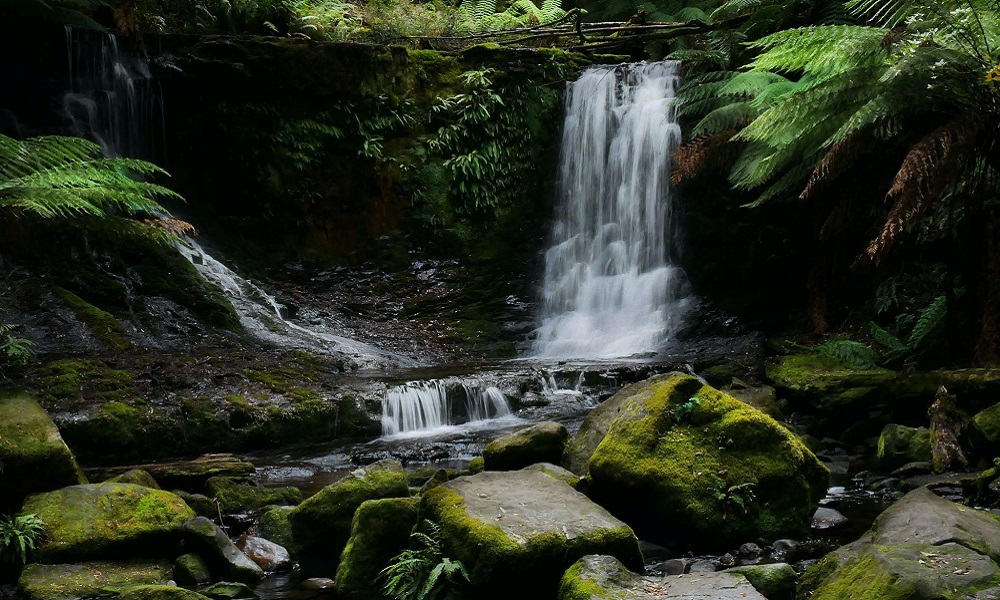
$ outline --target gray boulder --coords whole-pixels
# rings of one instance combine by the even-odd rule
[[[551,599],[566,568],[583,556],[596,553],[613,555],[633,568],[643,568],[637,539],[629,527],[565,483],[534,470],[517,471],[488,471],[472,476],[460,477],[428,491],[422,498],[420,510],[422,516],[435,521],[441,526],[446,553],[464,563],[470,575],[471,596],[484,600],[517,598],[525,600]]]
[[[251,536],[245,536],[238,540],[237,547],[249,558],[266,572],[275,572],[290,569],[293,565],[288,551],[282,546],[263,538]]]
[[[488,442],[483,451],[485,470],[514,470],[523,468],[536,463],[558,463],[561,459],[569,434],[565,426],[556,422],[543,422]]]
[[[829,554],[807,572],[802,578],[800,592],[813,600],[839,600],[853,597],[857,590],[864,589],[867,597],[897,600],[923,600],[988,598],[984,591],[993,588],[1000,579],[1000,522],[988,514],[943,500],[924,487],[908,494],[882,514],[867,533],[858,540]]]
[[[228,580],[243,583],[255,583],[261,580],[264,576],[263,570],[236,547],[226,534],[211,521],[204,517],[199,516],[185,523],[183,527],[185,538],[192,549],[205,559],[213,571]]]
[[[656,577],[641,576],[628,570],[621,562],[612,556],[593,555],[583,557],[566,571],[560,583],[557,600],[592,600],[599,599],[634,600],[765,600],[765,596],[761,595],[742,575],[727,572],[711,573],[694,573],[687,575]]]

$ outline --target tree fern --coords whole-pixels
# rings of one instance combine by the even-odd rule
[[[102,158],[97,144],[81,138],[48,136],[18,140],[0,135],[0,208],[15,216],[33,215],[46,219],[70,219],[87,216],[112,221],[130,218],[138,230],[147,230],[152,237],[163,238],[164,230],[152,216],[166,214],[165,209],[158,203],[157,198],[181,199],[176,193],[162,186],[145,181],[140,178],[167,174],[162,169],[147,162],[124,158]]]

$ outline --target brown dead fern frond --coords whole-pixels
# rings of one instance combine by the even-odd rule
[[[825,184],[839,176],[855,163],[857,159],[871,151],[873,147],[871,131],[863,130],[854,132],[833,146],[820,161],[813,171],[804,189],[798,198],[802,200],[807,200]]]
[[[163,218],[161,219],[148,219],[138,221],[141,225],[163,230],[178,236],[197,236],[197,229],[191,224],[183,220]]]
[[[695,177],[706,169],[718,149],[739,132],[736,128],[700,136],[679,147],[673,154],[674,168],[672,180],[675,185]]]
[[[959,179],[961,171],[958,167],[960,160],[975,144],[984,122],[980,115],[970,112],[962,115],[930,133],[912,147],[903,162],[888,193],[886,198],[897,198],[879,234],[870,244],[866,252],[867,257],[877,264],[899,234],[911,223],[937,201],[942,193]]]

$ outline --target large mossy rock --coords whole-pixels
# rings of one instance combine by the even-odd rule
[[[168,561],[160,560],[133,559],[122,561],[85,562],[77,564],[29,564],[23,570],[18,581],[18,585],[28,600],[71,600],[117,594],[125,589],[140,585],[164,585],[171,579],[172,567]]]
[[[392,557],[408,547],[410,534],[417,523],[420,500],[416,498],[389,498],[364,502],[355,512],[350,539],[342,555],[336,578],[338,594],[345,597],[362,599],[379,598],[381,585],[376,578]]]
[[[580,559],[565,572],[560,583],[557,600],[658,600],[765,600],[765,596],[761,595],[742,575],[725,572],[719,573],[695,573],[688,575],[656,577],[642,576],[628,570],[622,563],[612,556],[590,555]]]
[[[799,597],[815,600],[928,600],[1000,597],[1000,521],[991,515],[944,500],[924,487],[910,493],[879,516],[871,530],[854,543],[842,547],[825,557],[804,575],[800,585]]]
[[[205,484],[207,495],[215,499],[218,503],[219,509],[225,513],[247,512],[258,510],[269,505],[296,505],[302,502],[302,492],[295,487],[273,488],[267,488],[248,484],[238,478],[226,477],[211,477]]]
[[[207,518],[201,516],[191,519],[182,526],[187,545],[205,559],[211,569],[218,577],[241,583],[256,583],[264,577],[264,572],[260,567],[236,547],[224,531]]]
[[[17,508],[26,496],[32,493],[49,491],[71,485],[88,483],[73,456],[50,417],[34,398],[22,393],[7,394],[0,392],[0,463],[2,467],[0,483],[0,512]]]
[[[560,463],[569,434],[565,426],[556,422],[543,422],[491,441],[484,447],[483,457],[486,470],[516,470],[538,463]]]
[[[633,569],[642,569],[642,560],[637,539],[630,528],[568,485],[538,471],[526,470],[501,472],[489,471],[456,479],[428,491],[421,500],[421,516],[440,523],[447,554],[463,562],[469,571],[473,597],[485,599],[551,599],[556,591],[560,577],[573,562],[588,554],[608,554],[616,557]]]
[[[996,404],[975,414],[968,425],[967,434],[976,458],[991,458],[1000,452],[1000,404]]]
[[[131,484],[106,483],[72,486],[46,493],[31,496],[25,501],[22,512],[37,514],[45,523],[46,536],[33,556],[40,562],[65,562],[95,558],[176,556],[182,525],[194,516],[194,512],[178,497],[172,493]]]
[[[877,459],[883,468],[890,471],[908,463],[919,462],[930,462],[931,455],[930,431],[925,427],[916,428],[895,424],[888,424],[883,429],[878,441],[877,452]]]
[[[306,550],[319,550],[338,557],[349,539],[355,511],[365,501],[378,499],[409,496],[408,478],[399,461],[384,460],[355,471],[344,479],[327,486],[288,513],[295,544]]]
[[[655,542],[679,541],[703,546],[739,542],[760,537],[771,539],[806,532],[819,501],[825,496],[830,472],[797,437],[767,415],[704,384],[687,374],[674,373],[633,389],[636,393],[620,402],[616,416],[588,462],[589,496],[633,527],[642,538]]]
[[[291,506],[281,506],[268,509],[260,515],[257,525],[257,535],[263,538],[285,547],[293,557],[298,551],[298,546],[294,540],[289,514],[295,508]]]
[[[831,356],[820,353],[803,353],[776,357],[766,367],[766,376],[778,391],[786,396],[807,399],[813,408],[830,411],[847,406],[869,404],[872,400],[886,398],[898,377],[895,371],[874,367],[866,369],[846,364]]]

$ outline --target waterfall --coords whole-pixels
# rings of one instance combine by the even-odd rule
[[[616,358],[657,351],[678,328],[688,302],[687,282],[682,270],[672,262],[677,231],[674,196],[670,182],[670,156],[682,138],[672,100],[680,82],[679,63],[672,61],[591,68],[568,87],[561,152],[556,213],[551,233],[551,244],[545,255],[541,319],[532,350],[540,358]]]
[[[162,94],[145,61],[138,56],[121,50],[118,37],[112,33],[66,26],[65,30],[69,64],[69,89],[62,97],[61,110],[69,134],[90,139],[99,144],[106,156],[120,156],[152,160],[154,156],[154,141],[163,129]]]
[[[67,133],[93,140],[100,145],[105,155],[152,159],[154,154],[153,141],[162,130],[163,116],[160,90],[146,63],[137,56],[121,49],[116,34],[66,27],[66,37],[71,87],[62,97],[62,111],[67,123]],[[252,282],[241,277],[209,254],[194,239],[186,238],[175,245],[180,254],[190,261],[207,281],[217,286],[229,299],[247,332],[257,338],[280,346],[306,349],[317,353],[344,355],[352,368],[412,367],[420,364],[411,358],[382,350],[369,344],[337,335],[322,324],[304,327],[287,319],[285,308],[277,299]]]
[[[384,436],[408,432],[433,430],[446,426],[483,421],[512,415],[506,396],[498,388],[469,382],[447,382],[440,379],[420,382],[412,382],[391,388],[386,392],[382,402],[382,424]]]

